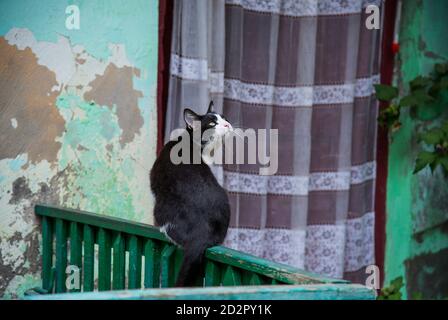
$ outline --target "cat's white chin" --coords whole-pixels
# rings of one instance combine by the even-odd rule
[[[212,157],[208,155],[204,155],[203,153],[202,157],[202,161],[209,166],[212,166],[214,163],[213,157]]]

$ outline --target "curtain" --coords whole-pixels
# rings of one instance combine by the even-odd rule
[[[212,99],[230,122],[242,128],[265,129],[278,129],[279,153],[278,171],[275,175],[263,176],[259,174],[259,165],[245,164],[216,166],[214,171],[219,181],[228,192],[232,213],[230,228],[224,245],[271,260],[305,269],[322,275],[359,281],[365,278],[365,267],[374,263],[374,224],[375,154],[377,103],[373,95],[373,84],[378,82],[380,30],[368,30],[365,26],[366,15],[364,8],[369,4],[381,5],[380,1],[342,0],[253,0],[189,1],[179,0],[174,3],[169,92],[166,120],[165,141],[169,138],[171,130],[183,126],[182,111],[186,106],[203,113]]]

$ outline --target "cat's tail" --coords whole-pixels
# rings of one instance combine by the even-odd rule
[[[178,287],[191,287],[196,285],[203,285],[197,282],[202,280],[204,276],[204,268],[203,264],[205,249],[206,251],[207,246],[203,245],[194,245],[192,246],[186,246],[184,249],[184,255],[182,263],[175,286]]]

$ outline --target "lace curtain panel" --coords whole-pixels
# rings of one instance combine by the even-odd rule
[[[275,261],[306,269],[327,276],[362,281],[365,277],[365,267],[374,263],[374,225],[375,153],[377,104],[373,95],[373,84],[379,81],[379,62],[380,30],[368,30],[364,23],[366,16],[364,8],[369,4],[381,5],[381,1],[341,0],[239,0],[203,1],[177,0],[174,4],[169,93],[166,120],[165,140],[169,139],[172,130],[183,126],[182,112],[185,106],[204,114],[210,100],[214,101],[217,108],[233,123],[242,128],[265,129],[274,128],[279,130],[279,162],[277,174],[270,176],[258,175],[259,166],[251,164],[229,165],[214,168],[215,173],[228,193],[232,211],[231,225],[225,242],[227,246]]]

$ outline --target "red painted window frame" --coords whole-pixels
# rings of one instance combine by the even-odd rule
[[[389,145],[387,129],[378,126],[377,139],[376,162],[377,160],[376,175],[375,206],[375,261],[380,270],[380,282],[384,283],[384,269],[386,234],[386,222],[387,214],[386,210],[387,188],[388,160],[388,149]],[[394,61],[394,56],[393,47],[395,22],[397,11],[397,0],[388,0],[384,2],[384,11],[382,29],[382,38],[380,76],[380,82],[383,84],[391,84],[393,79]],[[387,103],[380,103],[379,109],[387,107]]]
[[[173,10],[174,0],[160,0],[158,14],[159,18],[158,25],[158,66],[157,89],[157,154],[159,154],[163,147],[164,143],[165,122],[166,108],[168,99],[169,79],[170,54],[171,48],[172,23],[173,19]]]

